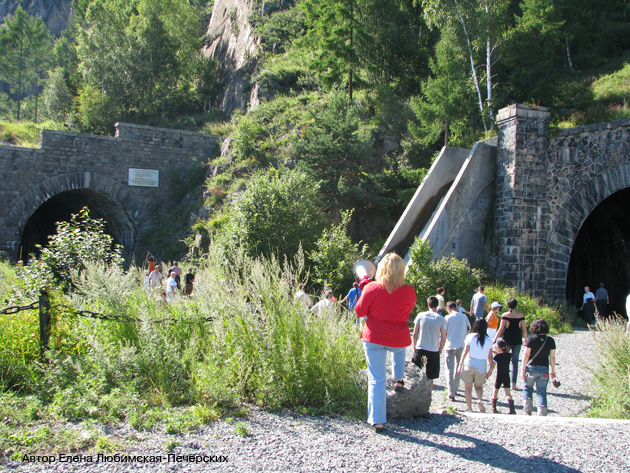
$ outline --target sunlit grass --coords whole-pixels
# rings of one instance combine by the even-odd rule
[[[58,122],[50,121],[39,123],[25,121],[13,122],[0,120],[0,141],[17,146],[35,148],[40,147],[40,135],[42,129],[61,130],[65,128],[63,124]]]

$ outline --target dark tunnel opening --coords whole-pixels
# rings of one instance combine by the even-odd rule
[[[607,313],[616,312],[625,316],[625,300],[630,291],[630,268],[628,264],[630,253],[630,214],[628,210],[630,203],[630,189],[624,189],[613,194],[598,205],[586,219],[577,235],[570,258],[567,277],[567,302],[579,308],[582,304],[582,297],[584,293],[584,286],[589,286],[593,294],[598,288],[602,281],[609,293],[610,304],[607,308]]]
[[[31,216],[27,222],[22,233],[19,257],[26,262],[31,254],[39,254],[36,245],[46,246],[50,236],[56,234],[57,222],[68,221],[84,207],[88,207],[92,218],[105,220],[105,232],[112,236],[115,244],[124,246],[123,255],[128,262],[131,258],[134,250],[136,230],[131,219],[123,207],[106,194],[89,190],[74,190],[60,193],[43,203]]]

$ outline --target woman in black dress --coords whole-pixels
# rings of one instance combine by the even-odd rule
[[[518,377],[518,366],[520,353],[523,340],[527,338],[527,329],[524,315],[516,310],[517,302],[514,298],[507,302],[509,312],[502,314],[500,327],[493,341],[495,344],[497,339],[502,337],[507,344],[512,353],[511,370],[511,389],[515,391]]]

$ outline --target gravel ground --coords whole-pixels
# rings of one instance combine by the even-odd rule
[[[630,437],[630,422],[580,418],[576,417],[588,407],[588,379],[582,366],[594,356],[595,348],[590,334],[585,330],[557,337],[557,372],[563,386],[549,389],[549,416],[545,418],[522,415],[461,414],[464,403],[446,401],[443,378],[436,382],[431,415],[425,419],[396,420],[388,424],[385,434],[376,434],[361,421],[339,417],[313,417],[299,415],[289,411],[274,414],[252,408],[250,416],[239,423],[222,421],[206,426],[196,433],[171,436],[161,432],[135,433],[139,438],[137,446],[125,454],[161,458],[159,463],[107,461],[96,464],[83,460],[70,464],[57,461],[53,464],[12,462],[3,466],[9,471],[110,472],[194,472],[207,470],[230,472],[409,472],[626,472],[630,471],[629,441]],[[125,428],[103,427],[110,436],[124,438],[131,433]],[[197,455],[222,462],[185,461],[182,457],[168,457],[169,453],[182,456]],[[514,395],[517,405],[523,403],[520,391]],[[485,393],[488,399],[492,388],[489,382]]]

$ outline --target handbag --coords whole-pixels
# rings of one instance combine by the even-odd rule
[[[540,347],[536,353],[533,357],[530,357],[530,359],[527,365],[527,366],[531,365],[532,361],[539,355],[545,345],[547,341],[548,338],[545,334],[545,339],[543,343]]]

